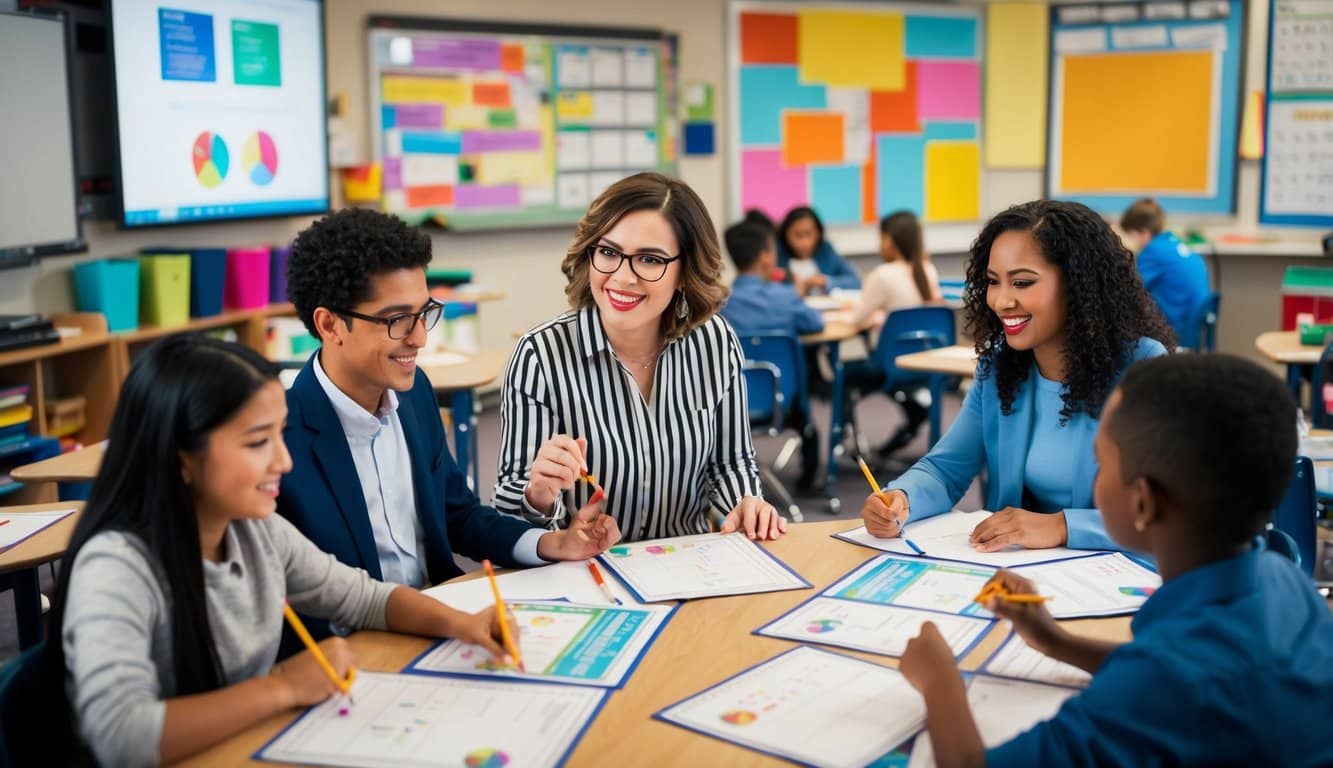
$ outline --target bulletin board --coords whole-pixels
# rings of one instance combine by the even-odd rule
[[[732,218],[753,207],[778,220],[793,206],[811,205],[827,225],[865,225],[893,210],[910,209],[927,223],[970,222],[980,218],[981,174],[981,73],[984,9],[975,7],[868,2],[842,4],[753,0],[729,4],[730,201]]]
[[[1268,39],[1266,139],[1263,162],[1260,223],[1277,225],[1333,226],[1333,4],[1323,0],[1276,0],[1270,7]]]
[[[1244,53],[1244,5],[1242,0],[1197,0],[1156,2],[1120,2],[1051,7],[1050,125],[1046,174],[1047,196],[1078,201],[1102,212],[1117,214],[1142,195],[1154,196],[1169,213],[1232,213],[1236,206],[1237,140],[1240,121],[1240,71]]]
[[[577,221],[597,194],[622,177],[646,170],[674,172],[675,45],[660,30],[558,26],[374,16],[368,22],[373,157],[382,167],[382,208],[416,224],[427,219],[458,230],[550,225]]]

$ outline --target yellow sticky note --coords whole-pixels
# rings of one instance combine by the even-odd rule
[[[583,122],[590,121],[594,114],[594,101],[591,93],[583,91],[561,91],[558,95],[556,107],[558,119],[562,122]]]
[[[382,101],[387,104],[408,103],[439,103],[448,106],[464,105],[469,103],[470,89],[465,82],[451,78],[387,76],[382,79]]]
[[[365,166],[343,169],[342,174],[344,196],[347,203],[373,202],[379,200],[381,192],[382,167],[378,162]]]
[[[489,127],[489,108],[468,104],[448,107],[444,113],[444,126],[446,130],[458,131],[463,130],[481,130]]]
[[[549,180],[547,170],[550,167],[543,164],[544,154],[540,151],[504,151],[482,153],[476,156],[477,178],[479,183],[487,186],[514,183],[525,185],[536,185]]]
[[[804,83],[838,86],[848,86],[890,91],[902,90],[905,86],[905,22],[902,13],[863,12],[827,9],[807,9],[798,12],[798,31],[799,78]]]
[[[989,168],[1042,168],[1046,160],[1048,49],[1048,4],[1043,2],[995,2],[987,5],[985,74],[985,162]]]
[[[980,174],[980,153],[978,144],[974,142],[954,142],[932,141],[927,143],[925,158],[925,218],[926,222],[973,221],[979,218]]]
[[[1263,91],[1256,90],[1251,92],[1245,104],[1242,118],[1239,155],[1244,159],[1260,159],[1263,155],[1263,133],[1264,95]]]

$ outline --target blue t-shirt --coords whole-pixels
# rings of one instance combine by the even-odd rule
[[[814,333],[824,330],[824,320],[820,313],[806,304],[790,284],[766,281],[754,275],[742,274],[735,279],[730,295],[720,312],[738,334],[774,331],[796,335]]]
[[[1162,310],[1168,322],[1175,331],[1181,346],[1197,348],[1199,328],[1191,326],[1196,313],[1210,291],[1207,266],[1203,258],[1189,250],[1179,239],[1169,232],[1162,232],[1152,239],[1137,256],[1137,268],[1146,287]]]
[[[1199,765],[1296,766],[1333,766],[1333,738],[1329,738],[1329,724],[1333,722],[1333,615],[1305,575],[1280,554],[1250,550],[1243,554],[1197,568],[1169,580],[1143,605],[1131,624],[1134,640],[1109,653],[1086,690],[1065,702],[1055,716],[986,753],[986,766],[1188,766]]]
[[[1024,488],[1031,500],[1031,512],[1054,513],[1073,506],[1074,464],[1069,457],[1078,455],[1084,449],[1078,429],[1070,428],[1075,420],[1092,419],[1086,413],[1080,412],[1071,417],[1070,423],[1060,424],[1060,413],[1064,405],[1061,394],[1064,389],[1064,383],[1043,378],[1034,364],[1032,371],[1036,378],[1036,402],[1033,411],[1033,424],[1027,452],[1024,476]]]

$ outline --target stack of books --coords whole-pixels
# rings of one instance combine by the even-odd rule
[[[34,410],[29,401],[30,387],[25,384],[0,389],[0,496],[19,489],[23,486],[9,477],[12,467],[21,466],[59,454],[61,445],[57,439],[32,435],[30,428]]]
[[[0,352],[27,347],[56,343],[60,340],[60,336],[52,323],[39,314],[26,314],[24,315],[0,315]]]

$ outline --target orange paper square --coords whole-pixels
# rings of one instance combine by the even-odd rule
[[[450,185],[433,185],[431,186],[421,186],[407,187],[405,191],[408,208],[435,207],[452,205],[454,201],[454,187]]]
[[[740,18],[741,62],[747,64],[796,64],[798,60],[798,37],[797,16],[791,15],[742,12]]]
[[[525,65],[525,50],[523,45],[519,44],[502,44],[501,49],[501,67],[502,71],[513,73],[521,73]]]
[[[839,113],[817,112],[788,112],[783,114],[782,147],[782,163],[788,167],[810,164],[840,164],[844,162],[844,116]]]
[[[473,85],[473,103],[479,106],[505,108],[511,106],[510,86],[508,82],[478,82]]]
[[[918,120],[917,75],[916,62],[908,60],[905,65],[905,85],[902,91],[888,91],[872,90],[870,96],[870,120],[872,133],[883,132],[918,132],[922,130]]]

